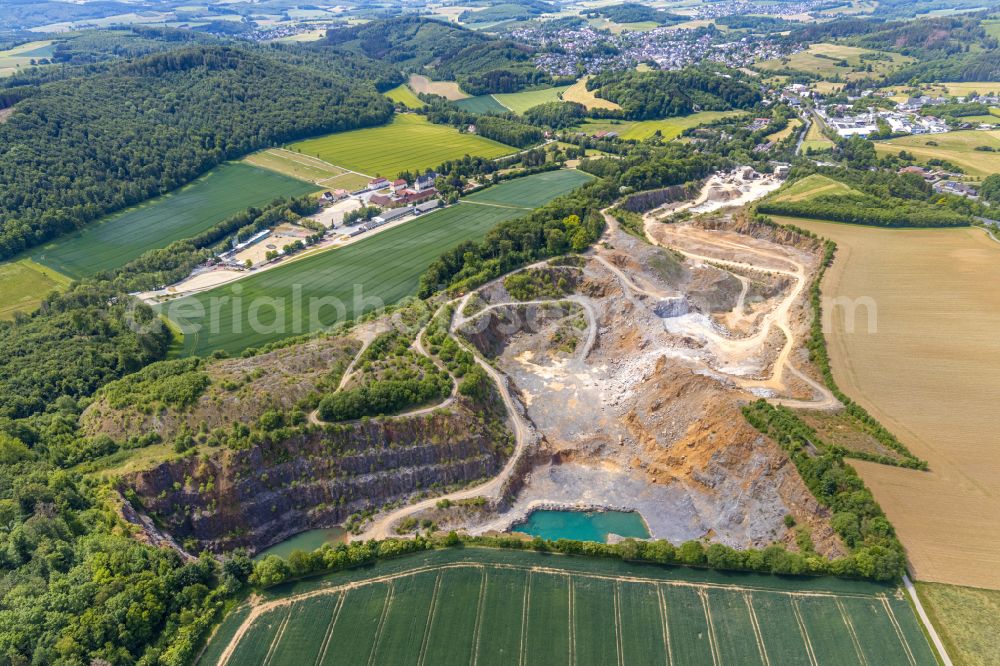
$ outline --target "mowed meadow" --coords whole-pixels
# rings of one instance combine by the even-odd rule
[[[219,166],[182,188],[116,214],[106,217],[32,251],[31,259],[72,278],[88,277],[102,271],[116,269],[150,250],[163,248],[173,242],[192,237],[249,207],[263,205],[278,197],[299,196],[318,190],[316,186],[272,171],[241,163],[228,163]]]
[[[404,170],[423,170],[435,167],[446,161],[469,155],[493,158],[515,153],[517,149],[473,134],[463,133],[450,126],[433,124],[422,116],[411,114],[397,114],[391,123],[381,126],[333,134],[292,144],[289,149],[311,155],[338,166],[372,176],[378,175],[392,177]]]
[[[241,607],[225,619],[201,656],[199,666],[216,666],[257,663],[292,664],[482,664],[663,665],[878,664],[882,666],[932,666],[936,661],[910,607],[892,588],[852,581],[731,574],[526,552],[467,548],[419,554],[267,590],[260,608]]]
[[[69,285],[71,280],[60,273],[27,259],[0,263],[0,320],[12,320],[17,312],[29,313],[35,310],[44,298],[52,292],[61,290]]]
[[[657,120],[631,121],[619,121],[589,120],[573,129],[590,134],[600,131],[608,131],[617,133],[620,138],[641,141],[653,136],[657,131],[666,140],[672,140],[681,134],[684,130],[725,118],[747,114],[743,111],[704,111],[689,115]]]
[[[928,460],[930,471],[921,472],[852,460],[896,528],[908,554],[915,576],[922,580],[1000,589],[1000,447],[996,444],[1000,425],[1000,334],[1000,245],[979,228],[891,230],[788,218],[774,219],[806,228],[838,243],[837,256],[823,283],[824,298],[848,298],[858,305],[852,318],[846,308],[827,306],[832,327],[827,336],[834,377],[844,392],[865,406],[918,457]],[[869,332],[866,305],[877,307],[877,330]]]
[[[381,305],[390,305],[416,293],[420,276],[441,253],[463,242],[480,239],[499,222],[523,216],[532,209],[593,179],[580,171],[562,170],[512,180],[469,196],[460,203],[361,239],[345,247],[318,253],[251,276],[231,284],[165,304],[160,309],[178,325],[200,326],[200,330],[186,332],[181,352],[185,355],[206,355],[218,349],[233,353],[299,334],[311,332],[345,319],[352,319]],[[329,298],[345,305],[343,312],[332,306],[321,308],[312,322],[308,304],[314,298]],[[301,303],[301,321],[296,325],[296,302]],[[218,304],[212,317],[213,303]]]

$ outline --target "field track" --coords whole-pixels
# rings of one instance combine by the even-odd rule
[[[778,580],[765,576],[744,576],[522,552],[468,549],[423,553],[380,564],[370,571],[352,570],[266,594],[268,599],[239,610],[218,629],[199,663],[206,666],[241,663],[293,652],[302,663],[332,663],[320,658],[347,637],[358,652],[350,663],[367,663],[546,664],[564,660],[571,664],[757,664],[767,666],[790,663],[922,666],[936,662],[905,599],[894,588],[824,579],[811,590],[811,579]],[[308,618],[310,629],[305,635],[290,618]]]

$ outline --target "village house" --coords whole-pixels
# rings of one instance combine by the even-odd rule
[[[434,187],[435,181],[438,175],[434,173],[429,173],[416,178],[413,189],[417,192],[422,192]]]
[[[936,192],[948,194],[952,194],[973,199],[978,199],[978,190],[973,186],[967,183],[949,180],[943,180],[933,184],[933,188]]]

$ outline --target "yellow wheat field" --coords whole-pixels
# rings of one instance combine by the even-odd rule
[[[899,532],[917,577],[924,580],[1000,589],[1000,404],[1000,244],[978,229],[891,230],[799,220],[785,219],[838,242],[837,257],[823,284],[824,297],[846,297],[856,303],[854,333],[849,333],[847,309],[826,307],[832,314],[828,339],[834,375],[841,388],[891,429],[916,455],[930,462],[929,473],[858,462],[854,463]],[[877,305],[877,332],[868,333],[866,303]]]

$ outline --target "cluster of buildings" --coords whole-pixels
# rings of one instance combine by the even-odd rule
[[[894,110],[878,110],[871,108],[864,112],[851,114],[847,111],[851,107],[838,106],[818,106],[816,112],[823,119],[824,123],[842,137],[860,136],[865,137],[879,132],[879,120],[885,121],[893,134],[916,134],[941,133],[949,131],[949,125],[939,118]]]
[[[857,96],[848,96],[848,103],[823,104],[821,95],[816,95],[801,84],[793,84],[782,90],[781,96],[787,102],[798,107],[811,96],[816,98],[816,112],[827,126],[843,137],[858,136],[865,137],[878,133],[880,123],[884,123],[894,135],[943,133],[955,129],[969,126],[960,118],[947,121],[927,112],[928,108],[956,102],[976,101],[988,104],[1000,103],[1000,97],[991,94],[976,97],[974,101],[963,97],[951,98],[925,95],[913,96],[889,109],[870,106],[863,111],[856,111],[856,101],[888,94],[870,90],[863,91]],[[982,125],[976,121],[971,127]]]
[[[851,113],[852,106],[838,104],[834,105],[817,104],[816,112],[826,125],[842,137],[858,136],[863,137],[880,133],[880,121],[885,123],[893,134],[917,134],[940,133],[950,131],[947,122],[936,117],[912,111],[902,111],[897,108],[892,110],[869,107],[866,111]]]
[[[723,32],[712,29],[690,29],[667,26],[644,32],[625,31],[616,36],[587,25],[554,28],[543,23],[513,30],[512,36],[516,39],[541,47],[546,51],[536,58],[536,66],[550,74],[561,76],[576,76],[583,72],[593,74],[609,70],[628,70],[641,63],[656,63],[658,68],[666,70],[677,69],[706,60],[723,63],[733,67],[740,67],[755,59],[772,59],[786,54],[787,48],[773,39],[746,36],[733,40]]]
[[[807,14],[825,5],[830,4],[819,0],[809,0],[798,2],[765,3],[742,0],[735,1],[703,3],[696,8],[693,14],[694,18],[702,19],[717,18],[731,16],[751,16],[755,15],[788,16]]]
[[[391,208],[384,211],[377,216],[357,226],[348,233],[348,236],[355,237],[364,233],[392,222],[410,216],[418,216],[431,211],[435,210],[441,206],[441,200],[434,198],[412,206]]]
[[[962,196],[972,199],[978,199],[978,189],[969,183],[956,180],[960,175],[940,169],[931,169],[914,165],[901,168],[899,174],[915,174],[920,176],[926,181],[931,184],[934,190],[939,193]]]
[[[370,204],[385,208],[395,208],[413,205],[433,199],[437,197],[438,191],[434,185],[437,174],[427,174],[416,178],[411,186],[407,180],[400,178],[390,183],[387,179],[383,178],[374,179],[369,183],[368,190],[378,190],[389,189],[384,193],[377,193],[370,196],[368,200]]]

